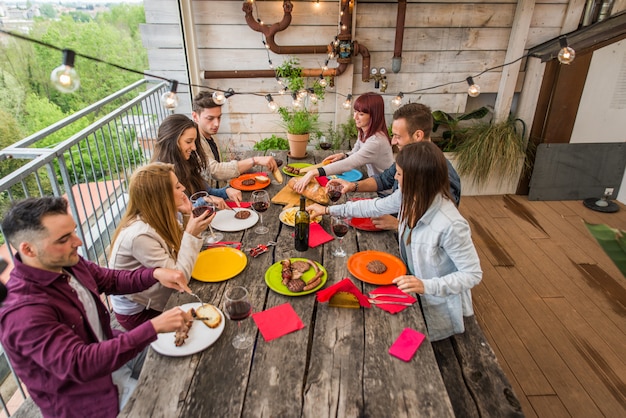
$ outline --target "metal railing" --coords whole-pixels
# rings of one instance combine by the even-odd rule
[[[67,198],[72,214],[78,225],[78,235],[83,241],[80,254],[96,263],[107,264],[106,252],[112,233],[126,204],[126,191],[131,173],[139,166],[147,162],[151,156],[158,126],[169,113],[160,105],[160,96],[167,91],[167,83],[152,84],[145,80],[141,80],[96,103],[0,151],[0,169],[7,173],[0,181],[0,206],[3,212],[12,201],[33,196],[63,196]],[[53,135],[61,138],[58,142],[47,145]],[[69,130],[70,134],[64,137],[63,132]]]
[[[128,181],[133,171],[150,159],[160,122],[170,113],[160,105],[160,96],[169,90],[167,83],[141,80],[94,104],[0,151],[0,169],[3,176],[0,180],[0,209],[2,214],[12,202],[27,197],[50,196],[63,196],[67,198],[71,212],[77,224],[77,232],[84,244],[79,250],[82,256],[101,265],[108,265],[107,251],[114,231],[127,204]],[[4,370],[0,370],[0,383],[11,372],[24,399],[26,396],[17,378],[0,346],[0,365],[5,364]],[[6,414],[10,416],[4,400],[0,395],[0,403]],[[0,229],[1,246],[7,245],[4,235]],[[13,250],[8,246],[3,252],[13,256]]]

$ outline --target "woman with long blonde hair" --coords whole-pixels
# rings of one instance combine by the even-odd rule
[[[185,193],[185,188],[178,180],[172,164],[156,162],[138,168],[130,179],[129,192],[129,200],[126,211],[112,238],[109,268],[133,270],[139,267],[165,267],[183,271],[189,280],[195,262],[202,245],[200,235],[208,226],[215,215],[208,216],[207,212],[197,217],[192,217],[192,205]],[[128,295],[112,296],[113,309],[120,324],[129,330],[161,313],[172,291],[157,284],[142,292]],[[178,214],[182,214],[183,219],[189,219],[184,229],[178,219]]]

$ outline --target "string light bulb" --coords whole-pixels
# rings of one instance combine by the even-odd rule
[[[559,52],[557,57],[558,61],[562,64],[568,65],[575,60],[575,50],[568,46],[567,38],[564,36],[559,39],[559,43],[561,48]]]
[[[179,103],[179,99],[177,93],[178,80],[171,80],[170,85],[170,90],[161,96],[161,102],[164,108],[171,110],[175,109]]]
[[[474,81],[472,77],[467,77],[466,82],[467,80],[468,86],[469,86],[467,91],[469,96],[472,97],[478,97],[480,94],[480,86],[474,83]]]
[[[342,103],[342,107],[346,110],[350,110],[352,106],[352,94],[348,94],[345,101]]]
[[[398,95],[393,98],[391,102],[392,106],[394,109],[398,109],[402,104],[402,102],[404,95],[402,92],[399,92]]]
[[[318,83],[321,87],[325,88],[327,85],[328,84],[326,78],[322,75],[324,74],[320,74],[320,78],[318,82]]]
[[[77,90],[80,85],[80,79],[74,67],[75,53],[73,50],[65,49],[63,51],[63,63],[52,71],[50,77],[51,81],[58,90],[64,93],[71,93]]]
[[[300,109],[302,105],[302,103],[300,99],[296,93],[292,93],[292,105],[294,108],[295,109]]]
[[[231,88],[226,91],[215,90],[212,96],[214,103],[218,105],[223,105],[226,101],[226,99],[234,95],[235,94],[234,90]]]
[[[268,107],[272,112],[276,112],[278,110],[278,106],[271,96],[271,94],[267,94],[265,97],[268,102]]]

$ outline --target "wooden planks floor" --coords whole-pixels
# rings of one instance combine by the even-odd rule
[[[600,213],[584,207],[581,201],[529,201],[526,196],[505,195],[501,196],[464,196],[461,200],[460,211],[470,223],[484,273],[483,280],[473,291],[476,316],[513,387],[527,417],[626,417],[626,279],[614,265],[586,229],[582,221],[606,224],[626,231],[626,207],[620,204],[620,211],[613,214]]]

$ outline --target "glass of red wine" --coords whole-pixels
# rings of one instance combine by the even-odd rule
[[[334,203],[338,201],[341,197],[342,195],[342,188],[341,184],[333,182],[329,182],[326,186],[326,192],[329,199]]]
[[[252,206],[255,211],[259,213],[260,219],[260,225],[253,231],[258,234],[266,234],[269,230],[269,228],[263,225],[263,213],[269,209],[270,204],[270,200],[268,192],[264,190],[257,190],[252,192]]]
[[[347,233],[349,229],[348,220],[347,218],[339,216],[331,216],[331,226],[333,233],[339,240],[337,248],[332,252],[333,256],[340,257],[346,257],[346,251],[342,247],[342,242],[343,238]]]
[[[228,289],[225,293],[224,313],[231,321],[237,321],[238,330],[232,342],[233,346],[237,349],[244,349],[250,347],[253,342],[252,336],[242,331],[241,322],[250,316],[252,312],[252,307],[247,289],[241,286],[236,286]]]
[[[325,136],[321,136],[319,139],[319,145],[322,150],[329,150],[332,146],[331,142],[329,142]]]
[[[209,216],[213,214],[216,210],[214,203],[210,200],[208,192],[204,191],[199,191],[190,196],[190,200],[192,204],[193,210],[192,208],[193,216],[196,217],[201,216],[205,212],[209,211]],[[219,233],[215,233],[210,224],[209,225],[210,235],[204,234],[204,243],[213,243],[221,241],[223,238],[223,234]]]

